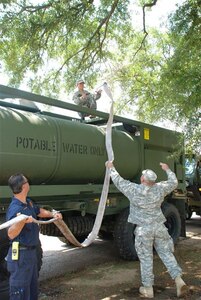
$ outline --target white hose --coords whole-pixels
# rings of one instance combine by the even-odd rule
[[[103,187],[101,195],[97,213],[94,225],[92,231],[81,245],[83,246],[81,247],[86,247],[89,245],[96,239],[99,232],[101,226],[104,213],[107,199],[110,182],[110,172],[108,168],[106,168],[105,176],[104,181]],[[106,82],[105,84],[104,82],[103,87],[103,88],[106,93],[111,100],[110,114],[109,117],[106,128],[106,147],[108,158],[109,161],[113,161],[114,157],[112,146],[112,135],[111,130],[112,132],[113,114],[113,100],[111,92],[108,87]]]
[[[12,225],[22,221],[23,220],[27,219],[29,216],[22,214],[21,214],[16,217],[0,225],[0,230],[4,229],[8,227],[12,226]],[[33,222],[39,224],[47,224],[55,222],[58,219],[54,218],[45,221],[37,220],[33,218]]]

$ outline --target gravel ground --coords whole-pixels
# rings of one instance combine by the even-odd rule
[[[129,300],[142,299],[139,294],[138,291],[140,284],[140,278],[139,261],[129,262],[118,259],[114,261],[87,267],[81,270],[74,272],[68,272],[64,275],[53,279],[40,282],[40,288],[41,294],[38,300],[69,300],[73,299],[80,300],[107,300],[111,299],[120,300]],[[181,239],[175,248],[175,255],[179,263],[183,270],[183,278],[186,282],[189,288],[188,294],[182,299],[201,300],[201,233],[193,233],[189,231],[187,234],[187,238]],[[155,254],[154,259],[154,269],[155,279],[154,292],[155,296],[154,299],[163,300],[161,299],[172,300],[177,299],[176,294],[176,290],[174,282],[170,277],[160,259]]]

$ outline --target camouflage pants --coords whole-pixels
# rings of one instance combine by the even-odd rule
[[[135,230],[135,246],[138,257],[140,261],[141,277],[142,282],[143,286],[151,286],[154,284],[153,263],[153,247],[154,247],[167,269],[173,280],[178,276],[181,275],[182,271],[180,267],[177,262],[173,253],[174,251],[174,247],[172,239],[169,234],[164,224],[151,224],[144,226],[137,226]]]

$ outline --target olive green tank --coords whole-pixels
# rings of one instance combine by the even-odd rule
[[[1,143],[0,150],[0,163],[1,167],[0,184],[6,184],[10,175],[16,172],[21,172],[30,178],[32,184],[40,184],[44,183],[48,184],[87,183],[102,183],[104,178],[105,170],[105,162],[107,158],[105,143],[105,128],[61,119],[8,108],[1,108],[0,113],[0,139]],[[119,169],[122,175],[128,178],[134,178],[140,169],[140,162],[138,158],[140,157],[140,146],[137,140],[132,138],[128,133],[117,130],[113,130],[112,138],[115,158],[117,162],[119,161]]]

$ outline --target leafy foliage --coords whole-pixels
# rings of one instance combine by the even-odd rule
[[[172,121],[176,120],[178,125],[182,126],[191,147],[193,151],[201,151],[201,75],[200,71],[201,65],[201,49],[200,45],[201,27],[201,0],[188,1],[181,7],[177,10],[175,14],[170,17],[170,27],[169,38],[166,44],[166,49],[169,49],[165,53],[168,58],[161,68],[159,84],[157,88],[159,99],[164,103],[160,103],[161,101],[156,101],[156,111],[163,113],[163,116],[168,116]]]
[[[152,122],[168,120],[176,125],[176,127],[182,129],[186,136],[188,150],[201,152],[201,75],[200,71],[201,63],[201,49],[200,45],[201,27],[201,1],[193,1],[188,1],[173,14],[170,18],[170,27],[168,33],[157,32],[156,30],[149,30],[149,36],[144,43],[140,51],[136,56],[137,39],[131,43],[127,47],[129,54],[124,57],[116,53],[119,68],[114,68],[110,73],[115,73],[118,78],[122,88],[127,93],[124,97],[124,105],[126,97],[126,105],[132,106],[136,107],[136,116],[141,120],[148,122]],[[122,110],[122,105],[118,105],[118,109]]]
[[[127,26],[130,26],[130,19],[127,7],[128,1],[112,0],[102,0],[100,5],[96,5],[91,1],[87,0],[81,1],[63,1],[48,0],[38,5],[34,5],[28,2],[19,0],[6,8],[2,14],[1,23],[1,35],[4,37],[1,43],[0,52],[1,56],[6,63],[6,68],[12,78],[10,84],[17,86],[22,80],[24,76],[30,72],[34,73],[34,81],[32,80],[32,88],[40,92],[39,88],[42,86],[57,91],[61,88],[60,81],[71,89],[74,84],[75,79],[82,75],[86,75],[93,80],[97,77],[101,62],[105,60],[110,56],[109,45],[106,41],[111,41],[117,39],[120,33],[116,28],[121,27],[121,34],[124,34]]]

